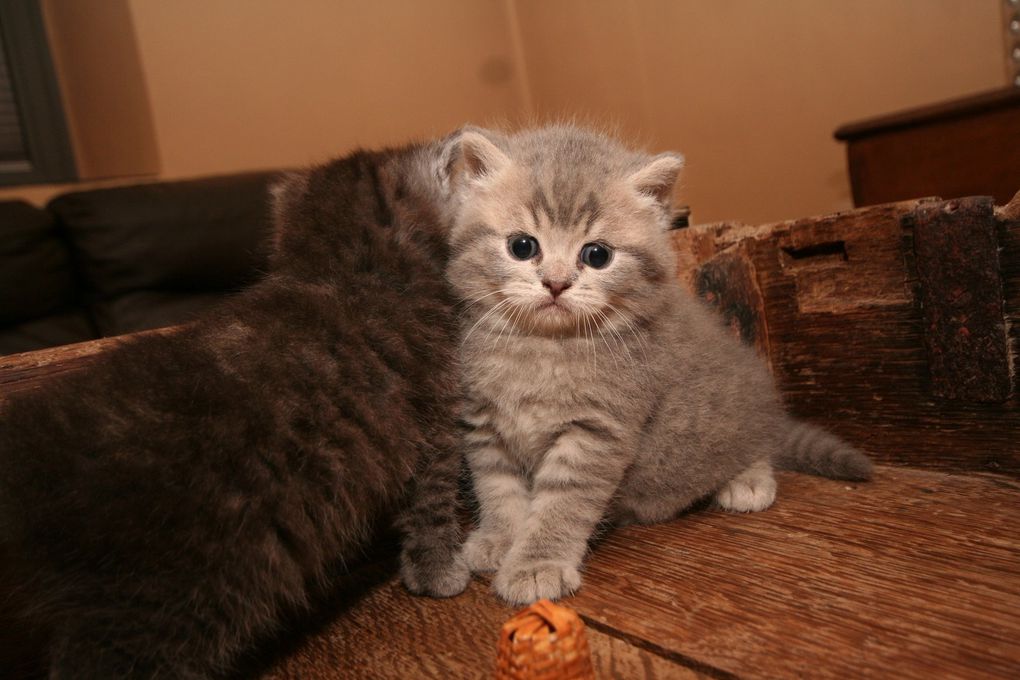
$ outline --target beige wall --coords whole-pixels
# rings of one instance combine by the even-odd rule
[[[521,93],[515,77],[512,42],[503,2],[471,0],[245,0],[132,0],[131,4],[154,111],[164,174],[171,176],[306,163],[325,159],[359,145],[398,144],[410,138],[446,133],[466,120],[487,121],[516,110]]]
[[[483,124],[512,118],[526,101],[505,0],[127,0],[151,106],[162,178],[176,178],[249,169],[286,167],[321,161],[359,146],[379,146],[446,133],[468,120]],[[43,186],[0,191],[0,198],[23,197],[38,204],[71,186]],[[80,36],[76,47],[84,53],[100,48],[107,36]]]
[[[848,121],[1006,85],[998,0],[564,0],[128,0],[149,97],[163,178],[302,164],[342,153],[357,145],[374,146],[443,133],[463,123],[515,122],[530,112],[540,119],[567,116],[616,125],[624,135],[653,149],[678,148],[689,158],[681,200],[692,204],[696,222],[733,218],[756,222],[828,212],[851,206],[843,150],[831,137],[834,128]],[[55,188],[0,192],[44,200]]]
[[[517,4],[535,108],[544,115],[579,114],[617,124],[624,133],[657,149],[678,149],[689,159],[680,200],[691,204],[696,222],[735,218],[754,223],[824,213],[852,206],[843,148],[831,135],[841,123],[1006,85],[999,0],[715,0],[518,0]]]
[[[132,17],[127,0],[44,0],[42,4],[55,69],[60,75],[60,89],[74,151],[78,178],[95,179],[158,174],[160,167],[157,145],[145,75],[142,71]]]

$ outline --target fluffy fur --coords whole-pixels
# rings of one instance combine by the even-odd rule
[[[456,326],[443,273],[447,250],[436,203],[444,196],[448,141],[384,153],[360,153],[290,177],[276,189],[277,230],[273,272],[208,318],[169,337],[150,336],[127,341],[89,369],[3,403],[0,413],[0,540],[19,561],[23,589],[36,617],[52,626],[51,678],[203,678],[226,672],[251,641],[272,632],[284,614],[302,608],[336,565],[353,556],[380,521],[398,511],[405,538],[400,566],[406,585],[417,592],[446,596],[460,592],[470,576],[458,557],[460,538],[455,509],[459,461],[453,425],[457,383],[453,369]]]
[[[652,157],[627,150],[606,137],[565,125],[506,135],[476,129],[462,136],[452,202],[451,260],[447,275],[464,304],[461,351],[468,406],[463,417],[468,458],[480,507],[479,525],[466,542],[464,556],[473,571],[495,570],[494,588],[506,601],[521,603],[568,594],[580,585],[579,567],[599,520],[654,522],[668,520],[707,495],[728,510],[747,511],[766,509],[775,498],[774,464],[835,477],[863,479],[871,473],[868,458],[833,436],[787,416],[767,370],[751,349],[740,344],[709,310],[680,287],[667,234],[671,198],[683,158],[672,152]],[[608,262],[585,261],[585,248],[594,245],[612,252]],[[516,238],[537,240],[535,253],[520,245],[524,258],[512,252]]]

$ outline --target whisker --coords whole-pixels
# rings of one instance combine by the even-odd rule
[[[586,339],[588,340],[592,350],[593,370],[593,375],[597,375],[597,348],[594,342],[594,337],[589,324],[589,319],[586,315],[584,318],[586,333]]]
[[[509,314],[512,313],[512,304],[503,308],[500,312],[499,318],[490,327],[486,336],[486,341],[489,341],[496,326],[501,320],[503,323],[499,331],[497,334],[496,339],[489,351],[493,351],[501,336],[503,328],[505,328],[509,317]]]
[[[487,298],[499,294],[506,294],[510,292],[509,289],[499,289],[480,296],[472,298],[467,298],[461,302],[468,302],[461,308],[459,316],[465,316],[470,308]]]
[[[637,329],[629,319],[613,305],[607,302],[607,306],[626,324],[637,343],[638,348],[642,354],[643,360],[647,365],[648,359],[648,349],[647,340],[642,332]]]
[[[514,314],[513,318],[511,320],[511,328],[516,327],[518,322],[524,315],[526,311],[526,307],[522,305],[518,305],[517,309]],[[508,340],[507,345],[509,348],[511,334],[508,332]]]
[[[602,310],[594,309],[593,312],[599,316],[605,323],[604,327],[608,330],[616,345],[621,348],[626,354],[628,360],[633,360],[633,357],[629,347],[620,334],[612,325],[611,321],[608,316]]]
[[[497,336],[496,341],[493,346],[493,350],[497,348],[500,339],[512,320],[518,313],[521,308],[520,306],[515,306],[511,305],[513,308],[504,321]],[[506,337],[510,338],[510,332]],[[509,347],[509,340],[508,345]]]
[[[485,312],[475,323],[461,341],[461,348],[465,345],[470,337],[482,322],[497,310],[506,305],[510,304],[510,299],[504,299]]]
[[[613,360],[618,371],[619,369],[619,360],[616,353],[610,345],[602,328],[599,324],[595,323],[595,329],[598,330],[599,334],[607,348]],[[605,319],[605,315],[598,310],[592,307],[591,312],[596,315],[604,319]]]

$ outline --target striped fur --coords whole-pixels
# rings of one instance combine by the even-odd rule
[[[448,278],[462,300],[462,369],[468,407],[461,424],[479,506],[478,525],[465,542],[464,558],[474,571],[495,571],[493,587],[505,599],[516,604],[568,594],[581,585],[580,569],[589,541],[606,520],[648,522],[667,521],[706,496],[730,510],[762,510],[772,503],[776,491],[772,462],[825,475],[864,478],[869,470],[867,458],[833,436],[787,418],[766,368],[750,349],[731,336],[714,315],[679,287],[667,232],[670,198],[681,161],[674,153],[652,157],[630,151],[596,133],[560,126],[509,135],[480,131],[462,137],[459,152],[469,158],[454,175]],[[612,247],[613,257],[603,269],[585,265],[579,253],[590,242]],[[510,253],[508,241],[525,234],[538,240],[539,254],[522,262]]]
[[[837,479],[861,481],[870,479],[872,472],[872,462],[843,440],[812,424],[803,422],[793,422],[788,430],[785,445],[773,460],[777,467]]]

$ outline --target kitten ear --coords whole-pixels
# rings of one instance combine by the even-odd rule
[[[669,208],[672,201],[673,191],[677,181],[679,173],[684,164],[684,157],[680,154],[673,152],[666,152],[656,156],[647,164],[628,178],[629,183],[637,192],[652,198],[664,208]]]
[[[497,174],[509,166],[511,162],[507,155],[491,141],[477,128],[467,128],[462,131],[454,142],[449,168],[450,179],[455,183],[462,179],[482,179]]]

